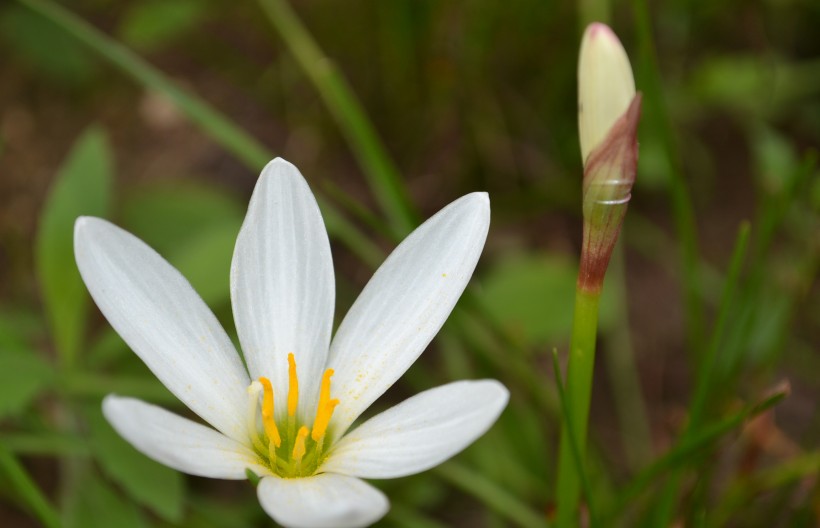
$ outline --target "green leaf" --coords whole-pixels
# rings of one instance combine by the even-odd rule
[[[146,2],[135,3],[128,12],[119,32],[123,41],[132,46],[144,51],[156,50],[169,43],[183,33],[192,29],[206,14],[207,4],[197,0],[154,0]]]
[[[241,223],[244,215],[244,205],[234,196],[214,187],[208,187],[187,182],[164,182],[141,186],[128,193],[123,204],[122,211],[123,225],[165,257],[179,248],[182,243],[216,226]]]
[[[212,306],[228,301],[230,265],[237,235],[243,219],[243,208],[235,198],[215,189],[187,184],[163,184],[146,187],[138,191],[126,201],[124,208],[124,223],[136,234],[159,252],[186,277],[205,302]]]
[[[228,301],[230,297],[230,284],[229,280],[232,257],[237,236],[242,223],[238,221],[214,227],[182,244],[179,249],[169,255],[169,260],[189,281],[197,292],[207,304],[212,306]]]
[[[103,417],[99,409],[95,409],[88,413],[90,438],[93,451],[103,471],[107,476],[120,485],[131,498],[147,507],[164,519],[171,522],[178,522],[183,518],[184,482],[181,474],[147,458],[119,436]]]
[[[53,372],[48,364],[35,355],[34,351],[7,347],[2,347],[0,351],[0,418],[18,414],[27,409],[30,403],[49,386],[53,379]]]
[[[49,384],[53,379],[53,372],[49,365],[34,353],[29,344],[38,330],[40,321],[28,314],[21,307],[13,311],[0,311],[0,419],[10,415],[16,415],[27,409],[29,405]]]
[[[82,135],[63,164],[54,182],[41,215],[36,244],[36,262],[38,277],[54,342],[62,362],[71,364],[75,359],[81,344],[87,316],[88,296],[76,266],[73,251],[73,226],[76,218],[82,215],[105,216],[109,208],[112,183],[112,162],[108,144],[103,131],[93,126]]]
[[[577,272],[577,263],[561,256],[547,254],[533,255],[513,255],[502,260],[487,274],[482,282],[482,299],[488,312],[498,321],[522,337],[530,344],[552,344],[567,338],[571,330]],[[612,308],[617,300],[611,298],[602,300],[600,327],[605,328],[612,319]]]
[[[75,481],[69,488],[70,494],[67,498],[64,514],[64,528],[113,527],[120,528],[146,528],[146,523],[138,507],[120,496],[111,485],[106,482],[98,475],[89,469],[85,469],[82,474],[75,477]]]
[[[60,525],[57,514],[35,482],[29,475],[24,466],[0,443],[0,474],[4,474],[27,508],[41,521],[42,525],[48,528],[58,528]]]

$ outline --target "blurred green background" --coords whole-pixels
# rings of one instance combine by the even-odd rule
[[[235,237],[260,167],[275,155],[297,164],[321,200],[333,241],[339,321],[380,261],[410,228],[462,194],[479,190],[491,193],[492,223],[488,243],[467,294],[431,348],[376,408],[453,379],[494,377],[512,389],[511,404],[491,432],[453,461],[417,477],[378,482],[393,502],[383,526],[545,526],[551,513],[560,414],[550,351],[566,353],[581,232],[581,162],[577,138],[575,69],[581,32],[588,21],[605,20],[617,31],[629,53],[644,100],[638,180],[605,291],[590,431],[595,509],[606,526],[644,526],[670,471],[684,475],[673,509],[676,526],[817,526],[820,509],[820,380],[820,310],[816,280],[820,242],[820,181],[816,164],[820,133],[820,2],[805,0],[621,2],[358,0],[227,2],[212,0],[74,0],[18,0],[0,8],[0,526],[236,527],[270,525],[249,484],[186,477],[149,461],[116,436],[100,415],[100,399],[109,392],[138,396],[184,412],[107,325],[88,297],[73,263],[72,222],[79,214],[103,215],[143,238],[182,271],[232,333],[227,276]],[[691,443],[679,441],[695,388],[709,395],[708,418]],[[771,410],[755,407],[783,380],[790,380],[791,394]],[[751,222],[749,243],[730,267],[739,226]]]

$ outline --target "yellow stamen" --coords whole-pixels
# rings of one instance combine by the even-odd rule
[[[294,355],[293,353],[288,353],[289,373],[289,389],[287,403],[287,408],[288,416],[294,416],[298,405],[298,380]]]
[[[339,403],[339,399],[334,399],[327,402],[323,409],[322,413],[317,412],[317,417],[314,423],[312,437],[314,441],[319,442],[324,436],[335,408]]]
[[[302,426],[299,430],[296,438],[294,442],[294,446],[292,454],[292,458],[298,463],[300,463],[306,451],[305,442],[307,437],[309,433],[309,429],[305,426]]]
[[[313,426],[313,431],[311,437],[317,442],[323,437],[326,431],[335,406],[340,402],[335,399],[330,401],[330,379],[334,373],[334,369],[327,369],[323,375],[320,390],[320,395],[316,415]]]
[[[260,377],[259,380],[263,387],[262,420],[269,442],[278,448],[281,444],[281,439],[274,418],[274,399],[273,390],[269,379],[265,377]]]

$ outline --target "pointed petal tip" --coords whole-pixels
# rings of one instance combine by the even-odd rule
[[[74,226],[74,231],[75,237],[84,231],[92,227],[100,221],[100,219],[95,217],[89,216],[80,216],[76,218]]]
[[[474,192],[463,196],[460,200],[465,206],[469,208],[471,212],[474,212],[489,216],[490,206],[490,200],[487,192]]]
[[[267,164],[261,171],[257,184],[258,187],[262,182],[273,179],[284,179],[293,182],[298,182],[307,186],[307,182],[297,167],[292,163],[280,157],[276,157]]]
[[[618,39],[613,30],[607,25],[603,23],[599,22],[593,22],[586,27],[585,34],[585,38],[594,39],[592,38],[603,37],[611,38],[615,40],[619,40]]]
[[[496,380],[492,379],[488,379],[484,380],[479,381],[487,385],[487,390],[493,392],[497,393],[499,400],[503,400],[505,407],[510,398],[510,393],[506,386],[500,382]]]

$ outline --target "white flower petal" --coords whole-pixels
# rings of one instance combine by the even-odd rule
[[[103,413],[115,430],[143,454],[167,466],[188,474],[212,478],[231,479],[246,479],[246,467],[260,475],[269,475],[270,471],[258,463],[258,458],[253,451],[241,444],[206,426],[194,422],[156,406],[135,399],[109,395],[103,401]]]
[[[360,414],[407,370],[427,346],[446,320],[472,275],[486,238],[490,216],[489,201],[486,193],[472,193],[451,203],[417,229],[400,244],[376,272],[350,310],[333,339],[328,366],[336,370],[332,385],[332,396],[341,400],[333,416],[334,435],[341,435]]]
[[[183,276],[151,248],[134,236],[102,219],[82,216],[75,224],[74,242],[75,258],[84,281],[92,297],[111,325],[165,386],[193,411],[224,434],[241,442],[249,442],[245,421],[246,391],[249,381],[246,371],[229,338],[213,314]]]
[[[283,479],[275,476],[263,478],[256,490],[262,507],[275,521],[288,528],[351,528],[367,526],[379,520],[389,510],[389,502],[382,492],[365,482],[353,477],[327,473],[305,478]]]
[[[509,394],[504,386],[493,380],[455,382],[420,393],[370,419],[342,438],[336,445],[321,470],[364,478],[396,478],[424,471],[441,463],[465,448],[486,432],[496,420],[508,402]]]
[[[269,377],[276,392],[288,394],[288,353],[294,353],[300,385],[300,409],[304,411],[313,409],[328,351],[333,319],[335,287],[329,241],[317,203],[304,178],[292,164],[277,157],[265,167],[255,188],[244,223],[237,240],[231,271],[231,293],[235,322],[248,367],[253,377],[264,376]],[[277,414],[284,412],[285,406],[278,406]]]
[[[614,32],[603,23],[593,23],[588,26],[584,34],[581,46],[578,69],[579,133],[582,156],[582,160],[585,164],[589,154],[605,139],[614,123],[626,112],[636,92],[631,66],[627,54]]]

